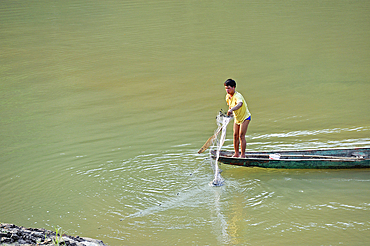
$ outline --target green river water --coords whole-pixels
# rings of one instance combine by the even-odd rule
[[[0,221],[27,227],[61,228],[68,234],[102,239],[107,245],[365,245],[370,243],[370,170],[282,170],[250,168],[221,165],[224,186],[209,187],[214,174],[208,158],[210,153],[196,154],[198,150],[217,128],[215,117],[220,109],[226,109],[224,82],[227,78],[235,78],[239,92],[246,98],[252,117],[247,137],[247,150],[269,150],[350,147],[370,147],[370,1],[316,1],[264,0],[260,1],[55,1],[21,1],[3,0],[0,4]],[[224,149],[232,150],[232,127],[228,126]]]

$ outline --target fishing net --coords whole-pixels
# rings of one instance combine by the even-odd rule
[[[216,120],[218,127],[215,132],[217,136],[214,141],[212,146],[210,149],[211,161],[211,165],[213,168],[215,173],[214,176],[214,180],[209,184],[212,186],[222,186],[224,182],[224,180],[221,175],[221,172],[218,165],[218,160],[220,155],[220,151],[225,141],[226,137],[226,132],[227,126],[231,120],[233,118],[228,116],[222,111],[220,111],[216,118]],[[212,158],[212,152],[215,152],[215,159]]]

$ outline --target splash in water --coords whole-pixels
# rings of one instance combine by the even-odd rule
[[[221,148],[223,145],[225,141],[226,137],[226,132],[227,126],[233,117],[228,117],[228,116],[221,112],[220,112],[216,118],[218,127],[215,132],[216,136],[219,133],[221,133],[219,140],[217,137],[217,141],[213,142],[216,149],[216,158],[214,162],[214,165],[212,165],[212,158],[210,158],[211,162],[211,164],[214,168],[215,173],[214,178],[214,180],[209,184],[212,186],[222,186],[224,181],[220,173],[220,170],[218,166],[218,161],[220,153]]]

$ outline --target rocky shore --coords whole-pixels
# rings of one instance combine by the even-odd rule
[[[61,235],[49,230],[36,228],[27,228],[19,226],[12,224],[8,224],[2,223],[0,226],[0,245],[55,245],[78,246],[107,246],[100,240],[83,237],[75,236],[77,237],[70,236],[63,234]]]

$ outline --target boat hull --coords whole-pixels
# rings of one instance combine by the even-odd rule
[[[268,168],[291,169],[338,169],[361,168],[370,168],[370,148],[355,148],[351,149],[321,149],[315,150],[293,151],[254,152],[246,152],[246,158],[238,158],[232,157],[233,152],[221,151],[218,161],[225,164],[252,167]],[[212,151],[212,157],[216,159],[216,151]],[[270,159],[271,157],[277,156],[280,159]]]

